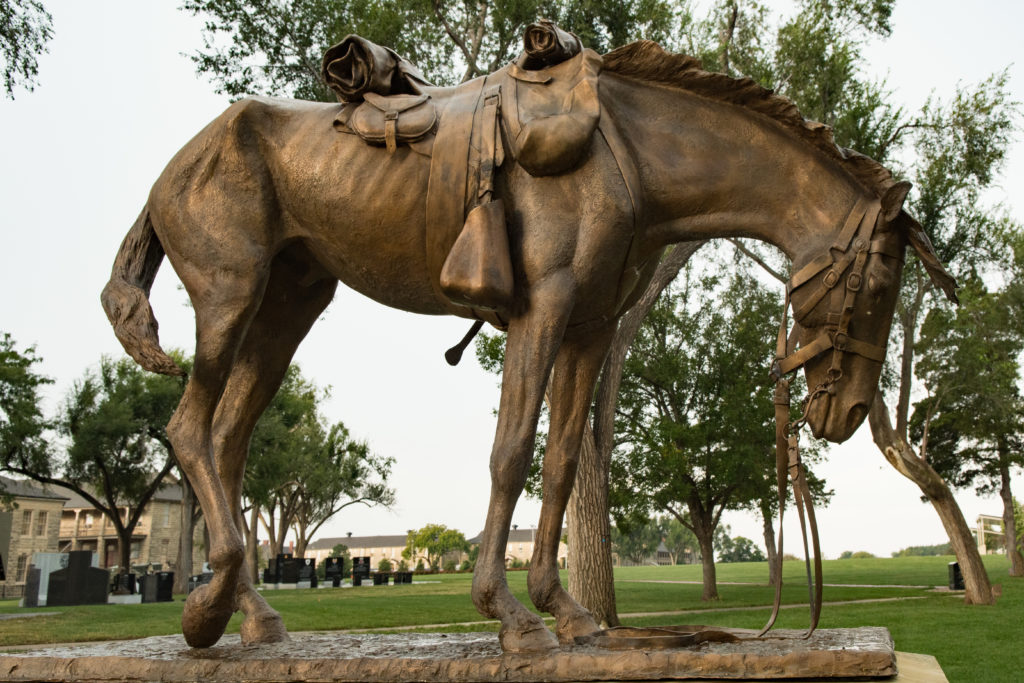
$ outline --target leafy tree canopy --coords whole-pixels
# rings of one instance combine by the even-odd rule
[[[465,552],[469,550],[469,545],[463,533],[440,524],[429,524],[420,529],[408,532],[406,547],[401,554],[407,560],[418,559],[417,568],[424,558],[432,570],[440,569],[440,561],[445,554],[456,551]]]
[[[52,18],[42,3],[37,0],[0,0],[0,62],[3,72],[4,89],[7,97],[13,100],[15,87],[22,87],[31,92],[38,83],[38,55],[48,51],[47,43],[53,35]]]
[[[204,49],[191,56],[199,73],[210,77],[218,91],[236,98],[248,94],[290,95],[303,99],[332,101],[336,98],[320,78],[321,58],[326,49],[352,32],[390,47],[417,65],[433,82],[450,85],[499,68],[517,54],[525,26],[544,16],[579,34],[585,44],[601,51],[640,36],[663,40],[669,36],[679,17],[674,3],[663,0],[484,0],[472,3],[437,0],[354,0],[347,3],[317,0],[186,0],[182,9],[204,19]]]

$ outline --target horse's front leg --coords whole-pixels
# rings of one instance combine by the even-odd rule
[[[565,644],[571,644],[576,636],[585,635],[598,630],[598,626],[590,613],[568,594],[560,582],[557,563],[557,554],[565,509],[574,484],[584,427],[590,411],[595,386],[615,329],[614,325],[609,325],[606,329],[564,342],[556,358],[548,390],[550,410],[550,423],[543,467],[542,507],[528,579],[529,594],[536,607],[555,616],[558,639]]]
[[[490,461],[491,481],[490,503],[473,579],[472,597],[482,615],[501,620],[500,641],[505,652],[536,652],[557,648],[558,643],[541,618],[524,607],[508,589],[505,572],[505,556],[509,529],[515,505],[524,487],[532,457],[539,413],[547,378],[562,340],[573,301],[574,283],[568,271],[560,271],[535,284],[525,314],[510,321],[507,340],[497,430]]]

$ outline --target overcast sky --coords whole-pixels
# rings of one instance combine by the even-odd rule
[[[0,99],[0,331],[10,332],[21,346],[34,344],[44,361],[40,370],[57,381],[46,396],[53,411],[74,380],[103,354],[122,354],[97,300],[120,242],[142,208],[150,186],[172,155],[228,104],[194,69],[186,54],[201,46],[200,23],[177,9],[178,1],[45,1],[54,19],[55,37],[40,61],[40,85],[33,94],[18,90],[15,101]],[[343,420],[356,437],[368,440],[375,451],[397,459],[393,480],[399,499],[393,510],[348,509],[323,528],[320,536],[395,534],[429,523],[442,523],[473,536],[482,529],[489,487],[488,462],[498,395],[497,381],[467,356],[458,368],[448,368],[442,355],[468,328],[462,319],[422,317],[387,309],[343,287],[296,355],[306,375],[334,390],[325,408],[330,421]],[[1024,100],[1019,31],[1024,22],[1024,3],[1009,1],[901,0],[893,17],[894,37],[868,46],[871,73],[888,79],[897,100],[912,112],[932,93],[948,98],[958,81],[970,85],[1008,66],[1016,100]],[[830,508],[819,513],[823,551],[831,558],[848,549],[887,554],[907,545],[943,542],[944,532],[933,510],[919,500],[919,490],[888,465],[871,442],[866,425],[847,443],[833,448],[819,472],[837,492]],[[151,297],[165,348],[194,348],[194,321],[172,270],[165,262]],[[1019,221],[1024,219],[1024,144],[1014,146],[999,196]],[[1001,514],[998,498],[979,499],[967,491],[957,495],[969,524],[981,513]],[[759,519],[735,512],[726,516],[734,531],[761,541]],[[513,521],[521,527],[535,526],[539,503],[522,500]],[[1024,477],[1014,481],[1018,498],[1024,498]],[[786,529],[794,546],[798,531]]]

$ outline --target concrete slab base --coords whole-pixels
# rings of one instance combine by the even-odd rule
[[[242,646],[237,635],[224,637],[216,647],[199,650],[188,648],[181,636],[162,636],[122,642],[47,649],[0,655],[0,681],[209,681],[308,681],[325,682],[414,681],[570,681],[794,679],[811,680],[878,679],[911,683],[941,683],[945,678],[897,678],[897,659],[888,629],[869,627],[854,629],[819,629],[810,640],[801,639],[802,632],[778,630],[767,638],[728,643],[706,643],[690,648],[655,650],[603,650],[590,646],[574,646],[539,655],[502,654],[495,633],[420,634],[416,633],[355,635],[319,632],[294,634],[288,643]],[[741,637],[753,636],[753,631],[731,630]]]
[[[108,595],[107,600],[108,604],[142,604],[142,596],[140,592],[136,594],[124,594],[126,595],[112,594]]]

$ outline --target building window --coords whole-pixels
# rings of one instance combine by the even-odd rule
[[[47,511],[38,511],[35,520],[35,530],[34,535],[38,537],[46,536],[46,527],[48,514]]]
[[[163,518],[162,525],[166,528],[170,526],[170,518],[171,506],[168,502],[163,505]]]
[[[85,528],[91,528],[94,523],[94,517],[92,513],[85,513],[85,520],[84,524]]]
[[[23,510],[22,520],[21,535],[25,536],[29,536],[31,534],[32,510]]]
[[[16,567],[15,578],[15,582],[24,582],[26,577],[28,562],[28,555],[22,553],[18,558]]]
[[[166,563],[169,558],[169,551],[170,539],[164,538],[161,542],[161,556],[162,562]]]
[[[142,541],[132,541],[130,548],[131,561],[136,562],[138,561],[141,554]]]

